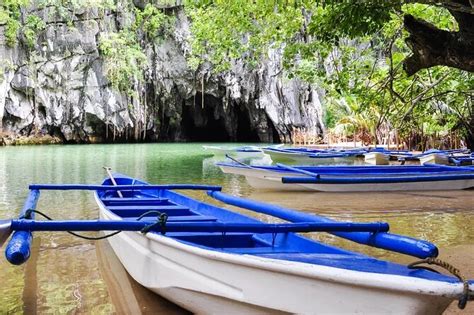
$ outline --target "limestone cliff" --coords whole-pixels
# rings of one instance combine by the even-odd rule
[[[6,43],[5,25],[0,25],[0,130],[3,134],[24,135],[52,135],[69,142],[131,141],[138,139],[152,141],[256,141],[275,142],[287,140],[293,127],[301,127],[317,133],[323,132],[320,92],[314,87],[298,80],[285,78],[281,70],[281,52],[277,50],[269,52],[268,59],[255,68],[249,68],[237,60],[230,71],[216,75],[204,66],[195,72],[187,65],[186,54],[189,49],[187,42],[190,22],[181,6],[173,5],[166,9],[166,14],[176,16],[170,36],[158,41],[140,42],[141,47],[147,58],[149,66],[145,74],[145,84],[140,87],[141,99],[113,90],[104,73],[104,61],[99,48],[99,40],[104,33],[118,31],[125,20],[134,18],[118,10],[78,9],[68,12],[69,20],[65,21],[64,14],[58,14],[55,6],[49,6],[22,8],[22,16],[33,13],[46,22],[46,27],[38,35],[31,48],[20,35],[17,44],[10,48]],[[138,6],[142,5],[141,1],[133,1]]]

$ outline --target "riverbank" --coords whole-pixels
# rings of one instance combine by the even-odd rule
[[[0,133],[0,146],[4,146],[11,145],[13,146],[18,145],[36,145],[57,144],[62,144],[64,143],[61,138],[48,135],[21,136],[3,133]]]

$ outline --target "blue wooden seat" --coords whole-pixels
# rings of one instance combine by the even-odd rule
[[[157,211],[161,213],[165,213],[169,216],[186,216],[197,215],[197,213],[191,211],[188,207],[175,205],[126,205],[124,206],[109,206],[107,207],[109,210],[122,217],[137,217],[149,211]]]
[[[107,198],[103,200],[106,205],[111,206],[135,205],[150,205],[157,204],[155,205],[166,204],[170,204],[169,199],[167,198],[119,198],[114,197],[110,198]]]
[[[113,205],[115,206],[108,206],[107,208],[112,211],[131,210],[145,210],[149,211],[152,210],[163,211],[167,210],[171,211],[176,210],[189,210],[189,208],[184,206],[174,205],[129,205],[117,206]]]

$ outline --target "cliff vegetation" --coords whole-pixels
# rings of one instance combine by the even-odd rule
[[[0,105],[1,132],[25,136],[48,135],[69,142],[152,140],[197,141],[289,141],[297,130],[323,138],[326,133],[367,143],[382,142],[388,139],[411,147],[448,146],[461,138],[471,149],[474,144],[474,10],[469,0],[435,1],[329,1],[291,0],[283,1],[245,0],[223,1],[197,0],[177,1],[114,0],[5,0],[0,6]]]

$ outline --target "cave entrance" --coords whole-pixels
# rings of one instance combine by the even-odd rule
[[[201,104],[202,100],[202,93],[197,93],[195,97],[191,101],[190,105],[183,105],[182,112],[182,129],[186,140],[200,142],[227,142],[232,140],[225,126],[224,113],[218,112],[218,115],[215,115],[216,111],[222,111],[222,105],[220,100],[210,95],[204,94],[204,101],[205,104],[204,109]]]
[[[258,142],[260,141],[258,133],[255,129],[251,127],[249,111],[243,106],[236,110],[237,122],[237,131],[236,133],[237,141],[242,142]]]

